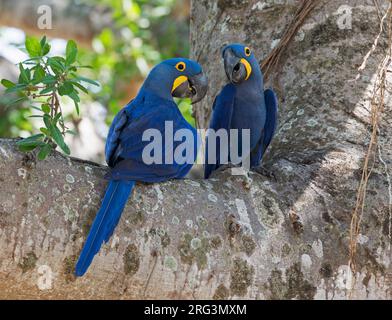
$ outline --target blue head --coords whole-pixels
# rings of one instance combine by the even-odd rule
[[[230,82],[234,84],[238,84],[253,80],[254,82],[262,81],[262,74],[257,60],[250,48],[241,44],[230,44],[223,48],[222,52],[222,56],[224,60],[224,65],[226,74]]]
[[[172,97],[187,98],[191,98],[193,104],[201,100],[206,94],[208,86],[208,82],[206,77],[203,72],[202,67],[195,61],[183,58],[171,58],[173,59],[164,60],[153,68],[144,83],[143,88],[165,99],[172,99]]]

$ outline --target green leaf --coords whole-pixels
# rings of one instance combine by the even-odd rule
[[[47,144],[42,145],[38,154],[38,158],[39,160],[43,160],[51,153],[52,149],[53,149],[51,145],[47,143]]]
[[[76,135],[78,134],[74,131],[69,129],[70,130],[68,130],[64,133],[67,133],[72,135]]]
[[[6,89],[5,93],[12,93],[24,90],[27,86],[28,85],[22,84],[16,84],[15,86],[10,88]]]
[[[93,67],[89,65],[77,65],[76,68],[84,68],[93,69]]]
[[[67,95],[75,102],[80,102],[80,99],[78,95],[77,91],[73,90],[70,94]]]
[[[51,48],[51,45],[47,43],[46,43],[42,49],[42,55],[44,56],[48,54]]]
[[[27,100],[27,98],[25,97],[19,97],[21,98],[14,99],[7,103],[6,105],[7,107],[14,104]]]
[[[74,80],[76,80],[86,82],[96,86],[99,86],[99,83],[95,81],[85,77],[80,76],[76,76],[76,74]]]
[[[73,90],[72,92],[67,95],[74,101],[75,108],[77,112],[78,116],[80,114],[79,105],[80,99],[76,90]]]
[[[33,150],[39,145],[31,145],[29,146],[19,146],[19,150],[23,152],[28,152]]]
[[[38,83],[42,81],[42,80],[45,76],[45,72],[42,66],[38,64],[35,68],[34,75],[33,79],[35,83]]]
[[[25,70],[28,80],[29,83],[31,79],[32,78],[31,75],[31,70],[28,68],[25,69]]]
[[[29,106],[32,108],[38,111],[42,112],[43,111],[39,108],[35,106]]]
[[[23,64],[26,65],[34,65],[34,66],[38,63],[34,62],[30,61],[32,62],[28,62],[24,61]]]
[[[70,154],[70,150],[68,146],[65,144],[63,136],[61,132],[55,124],[53,124],[52,120],[49,115],[45,114],[44,117],[44,121],[47,128],[49,129],[51,136],[58,146],[68,155]]]
[[[54,124],[57,124],[58,120],[61,118],[62,114],[61,112],[59,113],[57,113],[54,118],[53,121]]]
[[[55,77],[51,75],[46,75],[41,81],[42,83],[47,84],[51,84],[55,82],[56,82],[56,77]]]
[[[5,88],[9,89],[15,87],[16,84],[11,81],[6,79],[2,79],[1,82],[1,83]]]
[[[46,128],[48,128],[50,131],[51,124],[52,126],[51,121],[52,119],[51,118],[48,114],[45,114],[43,118]]]
[[[59,74],[63,73],[65,69],[65,66],[59,57],[49,57],[47,61],[48,65],[50,66],[54,73],[58,75]]]
[[[49,114],[51,109],[49,104],[45,103],[41,105],[41,107],[42,111],[46,114]]]
[[[73,87],[72,83],[66,81],[59,87],[58,91],[61,96],[67,95],[69,94],[74,90]]]
[[[78,116],[80,115],[80,111],[78,101],[77,103],[74,99],[74,103],[76,111]]]
[[[48,53],[49,53],[51,47],[49,43],[46,42],[46,36],[45,36],[41,39],[40,43],[42,56],[44,56]]]
[[[23,138],[23,139],[16,142],[17,145],[25,144],[29,143],[33,141],[37,141],[42,140],[43,136],[44,138],[43,134],[36,134],[29,137],[25,138]]]
[[[76,61],[77,52],[78,52],[76,43],[73,40],[69,40],[67,43],[66,48],[66,65],[68,66],[72,64]]]
[[[41,48],[43,48],[46,43],[46,36],[45,35],[41,38],[40,43]]]
[[[29,83],[30,79],[30,72],[26,70],[30,70],[29,69],[25,69],[22,64],[23,63],[19,63],[19,71],[20,69],[19,81],[17,81],[21,84],[25,84]]]
[[[40,130],[44,135],[45,133],[45,135],[50,137],[50,132],[47,128],[43,127],[41,127]]]
[[[46,94],[51,92],[55,90],[56,88],[53,86],[48,86],[39,92],[41,93],[39,94]]]
[[[36,38],[32,37],[26,37],[25,45],[26,49],[30,56],[31,57],[36,57],[41,55],[41,47],[40,43]]]
[[[74,81],[70,81],[72,84],[81,90],[85,93],[89,93],[88,92],[87,88],[86,88],[82,85],[79,83]]]
[[[61,56],[54,56],[50,58],[52,59],[64,66],[65,64],[65,59]]]
[[[56,127],[52,127],[54,128],[52,132],[52,136],[54,140],[63,151],[68,155],[70,155],[70,151],[69,147],[65,144],[63,137],[60,130]]]
[[[29,59],[23,61],[23,64],[31,63],[35,64],[42,58],[40,57],[33,57]]]
[[[41,144],[44,137],[44,135],[42,134],[37,134],[26,138],[25,138],[16,142],[16,143],[19,147],[23,146],[21,147],[33,148],[33,149]]]

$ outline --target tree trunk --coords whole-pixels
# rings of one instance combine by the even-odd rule
[[[374,298],[391,299],[391,195],[390,166],[392,161],[391,138],[391,105],[388,92],[384,93],[383,113],[370,104],[378,66],[386,55],[388,44],[385,24],[376,49],[368,58],[366,67],[356,81],[357,70],[378,35],[381,18],[386,10],[387,1],[351,1],[352,24],[342,21],[341,5],[346,5],[347,1],[322,1],[309,16],[280,61],[280,72],[272,74],[280,101],[279,130],[266,160],[277,180],[270,180],[255,174],[232,177],[227,170],[208,180],[183,180],[151,185],[138,184],[113,236],[96,257],[84,278],[75,279],[71,273],[105,188],[103,177],[106,168],[56,155],[43,162],[37,162],[16,150],[13,140],[0,140],[0,298],[184,298],[319,299]],[[194,1],[192,5],[191,43],[195,57],[199,57],[209,76],[210,88],[208,100],[198,106],[199,123],[205,127],[213,98],[225,81],[219,50],[224,43],[235,41],[246,43],[261,59],[267,54],[296,12],[299,1],[221,1]],[[369,176],[360,224],[353,218],[363,169],[368,163]],[[374,129],[374,118],[378,119],[378,147],[373,148],[369,163],[365,159]],[[373,3],[379,3],[381,12],[377,11]]]

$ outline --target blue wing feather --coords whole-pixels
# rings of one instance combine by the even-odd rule
[[[219,129],[223,129],[230,130],[232,116],[235,98],[235,88],[233,84],[229,84],[224,87],[220,93],[215,99],[213,106],[213,112],[209,128],[218,131]],[[216,163],[208,164],[208,137],[207,135],[206,144],[205,154],[204,177],[207,179],[214,170],[218,169],[221,164],[219,159],[220,151],[220,142],[216,140]]]
[[[128,121],[128,119],[125,108],[123,108],[115,117],[110,127],[106,142],[105,149],[105,153],[106,161],[110,167],[114,167],[114,161],[113,156],[118,146],[119,142],[119,138],[121,133],[125,126]]]
[[[152,142],[141,139],[146,129],[154,130],[161,133],[165,132],[165,122],[170,120],[173,125],[174,132],[180,129],[186,128],[193,132],[194,146],[197,146],[197,137],[196,130],[184,119],[175,103],[165,100],[154,98],[151,95],[141,103],[137,101],[128,106],[125,111],[127,115],[127,121],[119,133],[116,139],[115,148],[110,158],[113,165],[110,173],[107,177],[114,180],[133,180],[147,182],[158,182],[167,180],[173,178],[182,178],[188,173],[192,166],[197,154],[197,147],[192,158],[184,164],[177,164],[174,159],[173,163],[156,163],[146,164],[145,159],[143,159],[145,147]],[[167,149],[168,152],[173,152],[183,141],[173,141],[173,146]],[[166,146],[166,138],[164,134],[162,136],[162,143],[159,147]],[[165,147],[162,150],[162,160],[165,160]],[[112,137],[116,137],[114,133]]]
[[[276,95],[272,89],[266,89],[264,92],[265,103],[266,109],[266,119],[262,135],[257,146],[252,153],[251,158],[251,167],[259,166],[262,158],[268,147],[271,142],[276,130],[278,117],[278,103]]]
[[[126,204],[128,198],[135,184],[133,181],[112,181],[109,182],[100,208],[94,220],[75,268],[75,276],[81,276],[85,274],[95,255],[99,250],[103,242],[107,242],[111,236],[121,216],[121,214]]]
[[[264,128],[264,135],[263,144],[264,152],[268,147],[274,135],[277,126],[278,116],[278,103],[277,98],[275,93],[272,89],[268,89],[264,91],[266,107],[266,122]]]

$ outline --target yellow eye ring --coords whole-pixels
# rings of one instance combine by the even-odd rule
[[[182,72],[183,71],[186,69],[186,64],[183,62],[178,62],[175,67],[176,67],[177,70]]]
[[[251,54],[251,51],[249,47],[245,47],[244,52],[245,50],[245,55],[248,56],[252,55]]]

